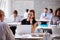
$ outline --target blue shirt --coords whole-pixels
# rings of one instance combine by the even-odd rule
[[[50,13],[42,13],[40,17],[40,20],[45,19],[46,20],[51,20],[52,16]],[[44,17],[45,17],[46,18],[44,18]]]

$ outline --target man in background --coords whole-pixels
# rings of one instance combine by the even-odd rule
[[[48,12],[48,8],[45,8],[44,11],[45,12],[41,14],[40,19],[41,20],[51,20],[50,16],[51,16]]]

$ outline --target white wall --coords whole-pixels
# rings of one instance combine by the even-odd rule
[[[43,10],[45,7],[50,8],[52,8],[55,12],[56,8],[60,7],[60,0],[1,0],[3,1],[0,0],[1,2],[0,3],[3,5],[0,5],[0,9],[4,10],[6,14],[6,16],[8,16],[12,14],[14,9],[18,10],[19,14],[23,13],[21,14],[23,14],[26,8],[31,9],[35,9],[36,13],[36,17],[38,20],[40,16],[43,11]],[[27,5],[29,6],[26,6]]]
[[[11,0],[0,0],[0,9],[4,11],[5,12],[5,16],[8,17],[11,13],[12,9],[11,11]]]
[[[59,8],[60,8],[60,0],[34,0],[34,8],[36,12],[36,17],[38,20],[45,7],[50,8],[48,9],[52,8],[54,11],[54,13],[56,9]]]
[[[34,8],[36,12],[36,17],[38,20],[45,7],[47,7],[47,8],[52,8],[54,10],[54,13],[57,8],[60,7],[60,0],[15,0],[15,1],[22,1],[23,3],[24,1],[31,1],[34,2],[33,6],[34,6]],[[21,11],[20,13],[22,13],[25,9],[23,9],[23,11],[21,10],[23,7],[22,5],[24,5],[24,4],[21,5],[22,6],[22,8],[21,7],[20,8],[18,7],[19,11]],[[17,4],[17,5],[20,5],[20,4]],[[31,5],[31,4],[28,4]],[[26,7],[24,6],[24,7]],[[16,4],[15,4],[16,5]],[[17,7],[17,6],[16,7]]]
[[[17,10],[19,14],[24,14],[26,9],[34,9],[34,1],[25,1],[17,0],[19,1],[14,1],[14,3],[13,10]]]

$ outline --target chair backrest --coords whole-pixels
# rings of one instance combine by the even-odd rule
[[[58,26],[52,26],[52,33],[55,35],[60,35],[60,27]]]

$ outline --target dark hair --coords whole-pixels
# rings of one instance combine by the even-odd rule
[[[50,8],[50,12],[53,13],[53,9]]]
[[[26,9],[26,12],[30,11],[28,10],[30,9]]]
[[[0,18],[4,15],[4,11],[0,10]]]
[[[55,12],[55,16],[57,16],[57,12],[59,11],[59,16],[60,14],[60,8],[57,8]]]
[[[17,10],[14,10],[14,14],[18,15],[16,14],[18,14]]]
[[[30,10],[30,12],[33,12],[34,18],[32,19],[35,19],[35,11],[34,10]]]
[[[48,8],[44,8],[47,10],[48,10]]]

